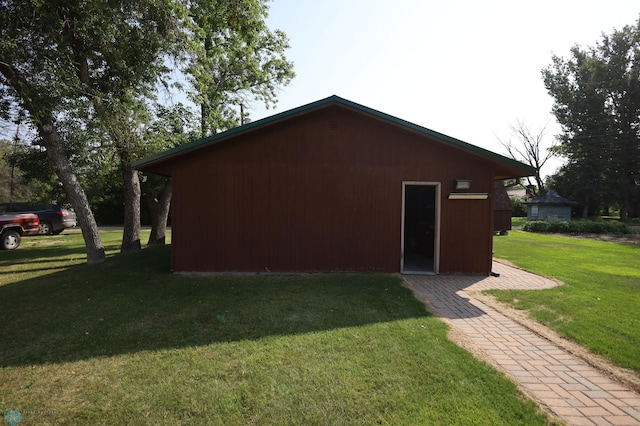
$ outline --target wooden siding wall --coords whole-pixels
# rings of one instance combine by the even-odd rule
[[[552,205],[538,204],[537,215],[534,215],[532,210],[533,210],[534,205],[527,205],[527,220],[542,220],[555,222],[562,221],[569,221],[571,218],[571,206],[563,205]]]
[[[367,271],[398,272],[400,267],[402,181],[442,182],[440,252],[440,273],[490,273],[493,219],[492,200],[447,200],[456,178],[472,179],[472,192],[493,192],[493,163],[460,150],[341,107],[333,107],[316,111],[212,146],[180,160],[173,166],[172,267],[173,271]]]
[[[512,229],[512,210],[494,210],[494,232],[498,232],[507,231]]]

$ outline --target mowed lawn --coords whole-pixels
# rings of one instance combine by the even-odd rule
[[[447,326],[429,314],[395,275],[338,274],[186,277],[168,272],[170,247],[150,247],[137,254],[116,255],[121,234],[117,232],[102,233],[110,258],[102,265],[85,266],[80,233],[23,239],[23,246],[14,252],[0,252],[0,414],[19,409],[23,424],[164,424],[231,425],[404,424],[525,425],[548,424],[549,419],[504,376],[447,340]]]
[[[528,271],[559,279],[565,284],[551,290],[533,291],[490,291],[501,301],[509,303],[517,308],[527,310],[531,316],[565,336],[587,347],[590,351],[604,356],[620,366],[632,369],[640,375],[640,246],[636,245],[562,236],[513,231],[507,236],[495,236],[494,241],[495,257],[506,259]]]

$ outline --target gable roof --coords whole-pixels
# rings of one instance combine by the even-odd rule
[[[562,197],[556,192],[552,190],[547,190],[543,192],[543,193],[524,204],[540,204],[563,205],[574,205],[579,203],[567,199]]]
[[[342,98],[334,95],[327,98],[258,120],[229,130],[221,133],[212,135],[136,161],[132,164],[132,168],[154,173],[163,168],[159,166],[176,158],[199,149],[245,133],[253,132],[257,130],[313,111],[332,106],[339,106],[356,111],[416,133],[432,138],[501,164],[515,170],[514,175],[504,177],[529,176],[535,174],[535,168],[504,156],[418,125]]]
[[[502,180],[496,180],[494,183],[494,194],[493,198],[494,206],[494,210],[506,210],[510,211],[513,209],[513,205]]]

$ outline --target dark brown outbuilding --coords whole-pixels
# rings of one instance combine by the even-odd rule
[[[198,271],[237,272],[361,271],[419,273],[473,273],[489,275],[491,271],[494,217],[492,196],[495,180],[532,175],[534,171],[531,167],[483,149],[338,97],[333,96],[322,100],[194,142],[137,162],[134,167],[145,172],[171,176],[173,181],[172,220],[172,270],[177,272]]]
[[[497,180],[494,185],[493,201],[494,207],[494,232],[502,234],[505,234],[512,229],[512,218],[513,208],[512,203],[502,180]]]

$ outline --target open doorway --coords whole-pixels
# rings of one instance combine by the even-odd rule
[[[438,222],[439,183],[405,182],[403,186],[403,211],[401,272],[407,274],[433,274],[438,272],[437,257],[439,235]]]

